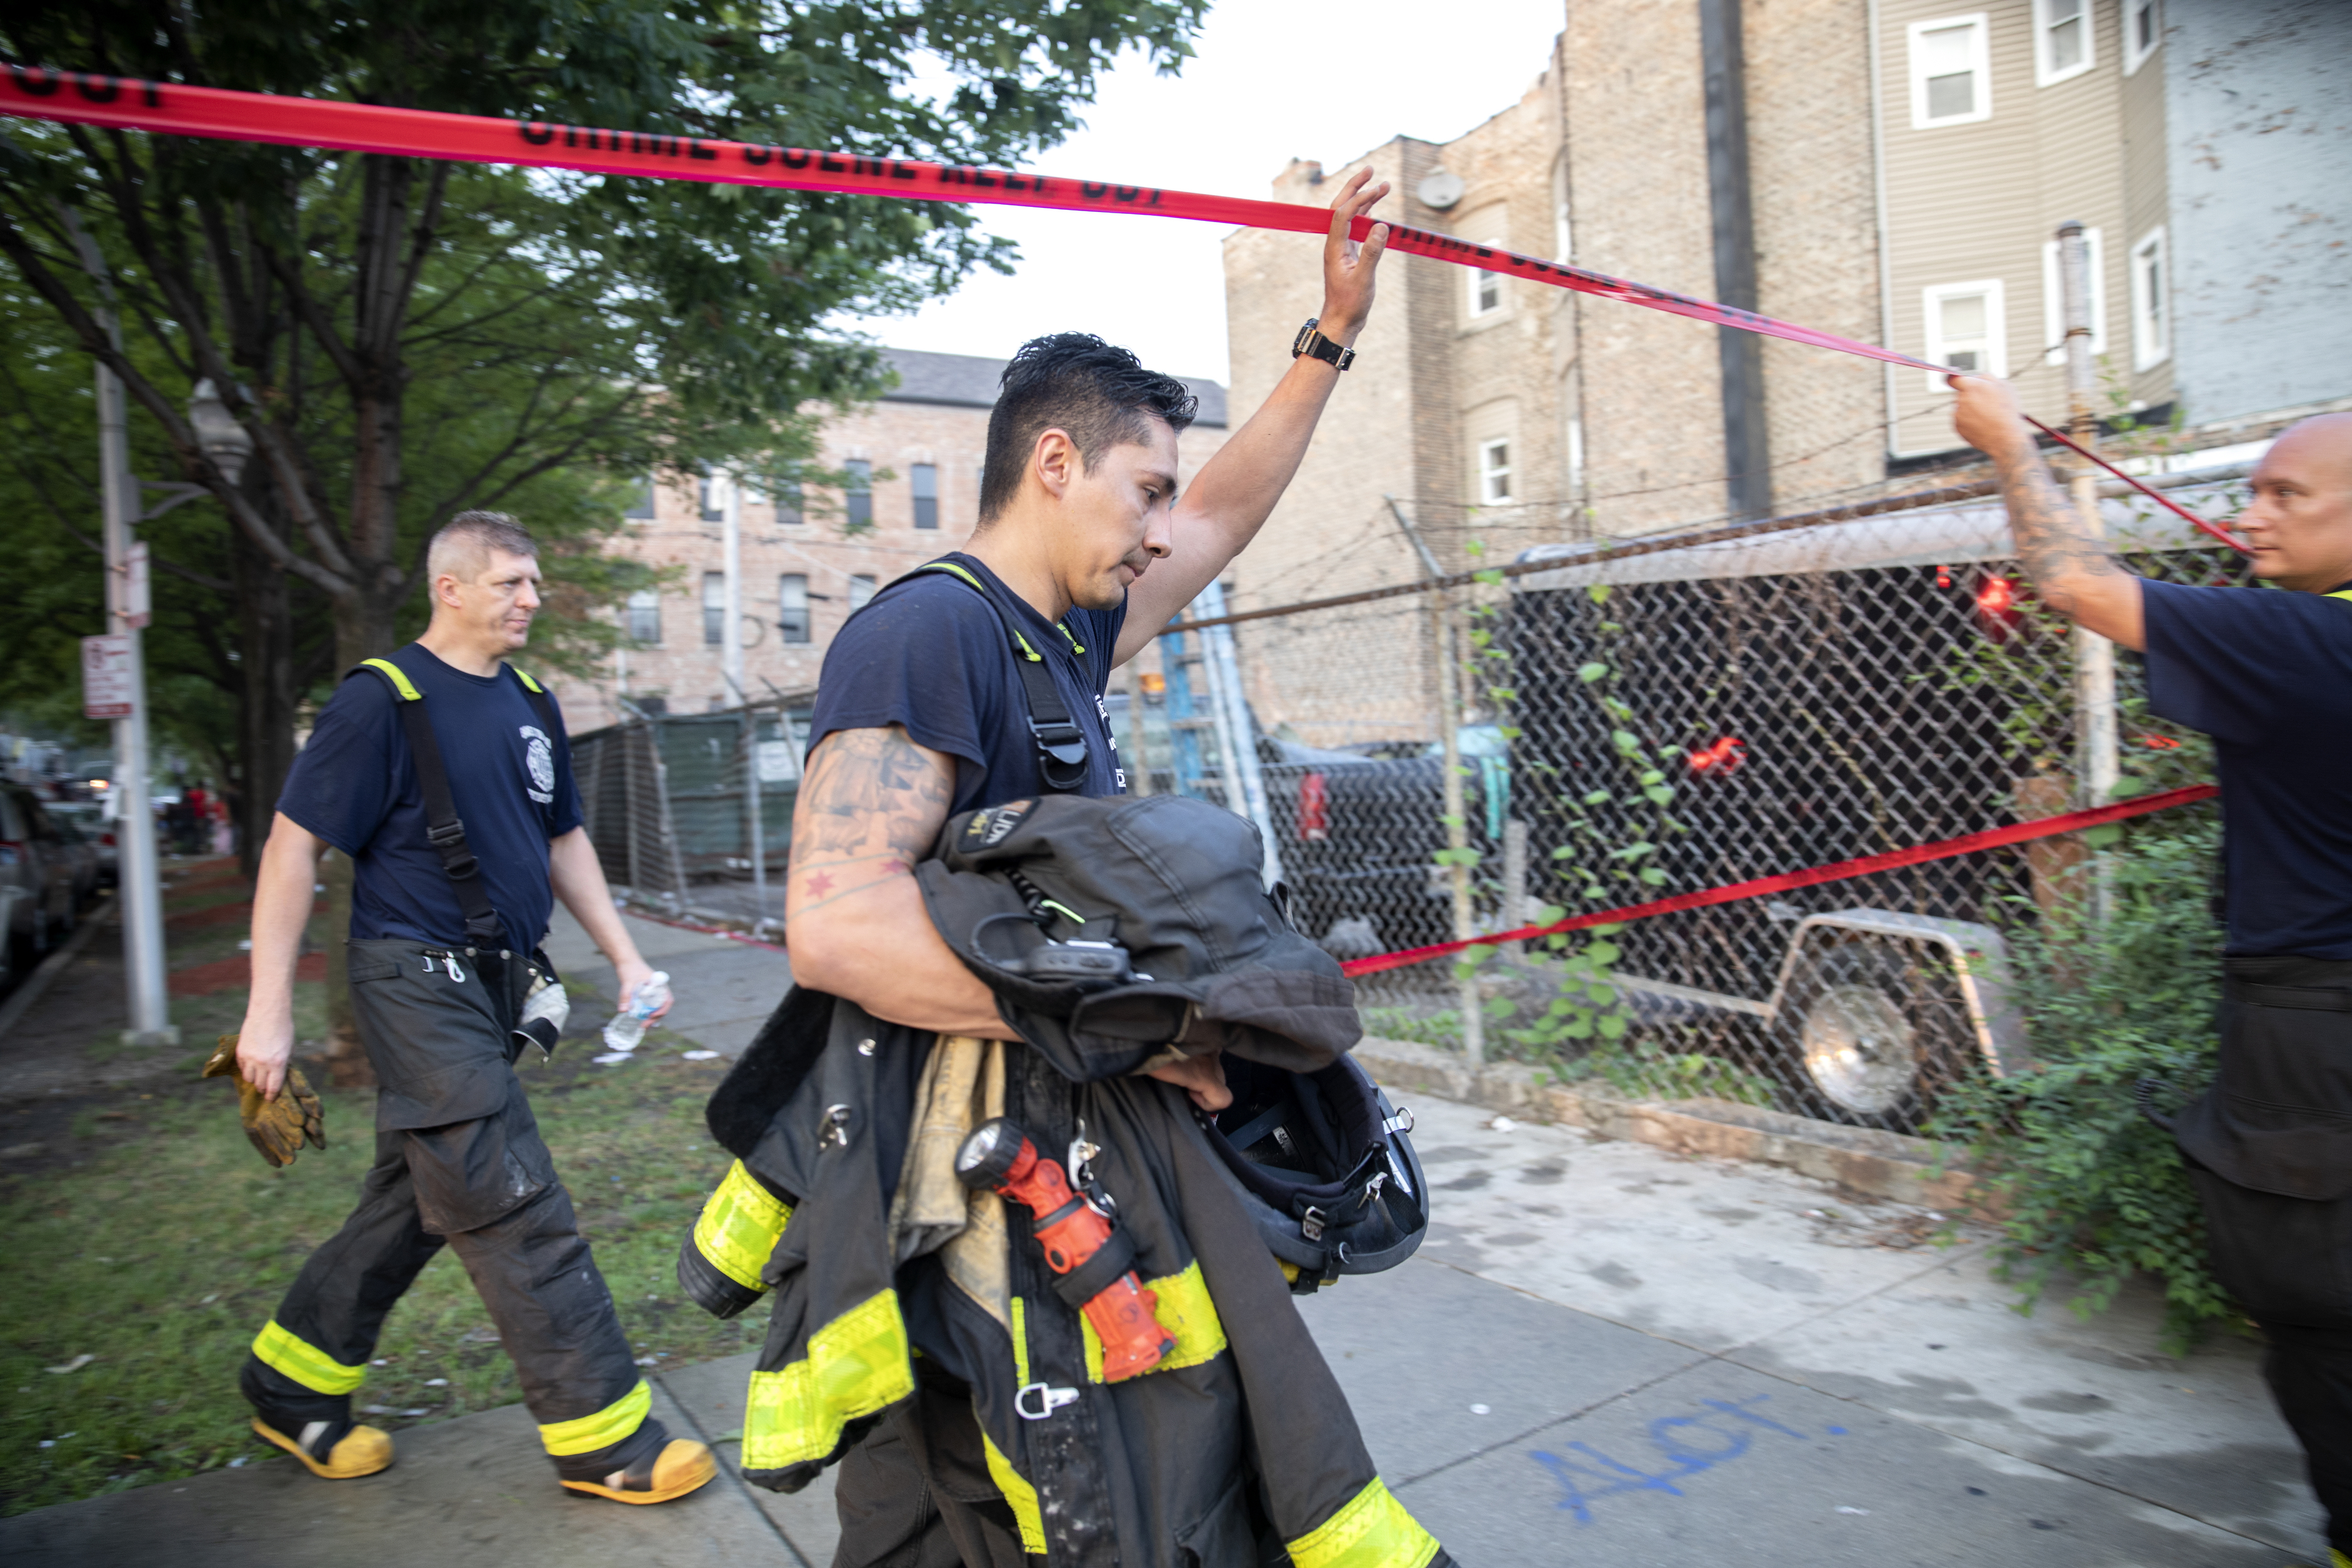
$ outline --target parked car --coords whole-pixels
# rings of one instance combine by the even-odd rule
[[[77,910],[86,906],[95,896],[112,861],[111,847],[100,844],[100,832],[107,826],[100,822],[95,810],[77,802],[51,801],[45,803],[45,810],[74,868],[74,900]]]
[[[62,826],[69,826],[84,839],[92,852],[94,886],[108,888],[119,886],[119,856],[116,825],[107,815],[101,803],[76,799],[49,803],[46,808],[51,819]]]
[[[8,933],[11,942],[31,953],[41,953],[72,930],[79,909],[75,889],[79,851],[63,838],[42,802],[29,788],[0,784],[0,879],[16,890]]]
[[[1436,742],[1383,742],[1329,751],[1266,736],[1260,742],[1261,770],[1296,919],[1307,934],[1340,957],[1352,957],[1446,941],[1453,937],[1451,881],[1434,856],[1446,847],[1443,747]],[[1458,733],[1468,845],[1490,863],[1497,856],[1509,805],[1508,745],[1497,725],[1465,725]]]

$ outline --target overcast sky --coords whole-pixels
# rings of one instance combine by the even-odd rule
[[[1345,6],[1303,0],[1219,0],[1181,77],[1160,78],[1132,52],[1101,83],[1086,129],[1034,162],[1040,172],[1261,199],[1294,156],[1336,166],[1402,133],[1443,142],[1512,105],[1546,66],[1563,19],[1563,0],[1351,0]],[[857,324],[889,346],[1004,358],[1028,337],[1061,330],[1089,330],[1132,348],[1155,370],[1226,381],[1228,361],[1219,224],[981,206],[987,227],[1019,243],[1024,258],[1014,277],[979,272],[954,296],[909,317],[870,320]]]

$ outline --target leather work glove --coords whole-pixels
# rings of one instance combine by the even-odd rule
[[[239,1117],[249,1141],[270,1166],[281,1168],[292,1164],[306,1142],[323,1151],[327,1146],[323,1134],[322,1103],[298,1068],[289,1067],[285,1084],[277,1097],[267,1100],[238,1074],[236,1058],[238,1037],[233,1034],[218,1036],[218,1043],[201,1077],[236,1077],[240,1096]]]

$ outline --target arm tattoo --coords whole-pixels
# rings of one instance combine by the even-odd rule
[[[898,726],[838,731],[821,744],[813,757],[796,803],[791,862],[792,895],[802,911],[905,874],[928,853],[945,819],[953,774],[924,753]]]
[[[2043,600],[2054,612],[2072,616],[2076,596],[2063,584],[2071,577],[2121,574],[2111,543],[2084,530],[2082,519],[2039,456],[2029,451],[2023,457],[2004,459],[1999,466],[2001,489],[2021,563]]]

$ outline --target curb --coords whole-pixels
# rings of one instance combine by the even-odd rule
[[[1416,1043],[1366,1036],[1350,1053],[1382,1085],[1422,1092],[1524,1118],[1585,1128],[1604,1137],[1639,1142],[1686,1154],[1740,1159],[1784,1167],[1864,1195],[1950,1213],[1979,1205],[1975,1179],[1959,1151],[1931,1141],[1870,1129],[1852,1128],[1720,1100],[1630,1100],[1592,1086],[1538,1083],[1533,1068],[1504,1062],[1472,1068],[1453,1053]]]

